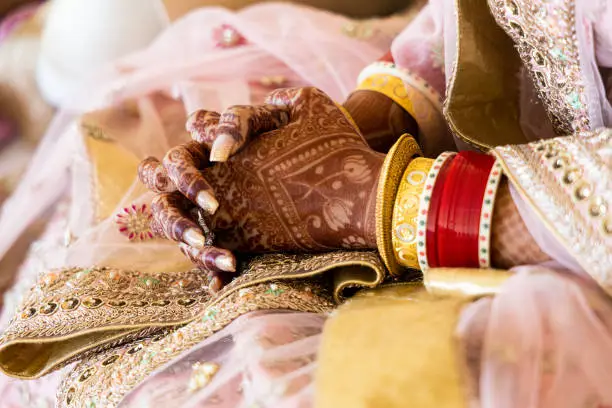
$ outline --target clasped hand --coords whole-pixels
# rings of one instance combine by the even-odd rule
[[[152,204],[154,216],[153,229],[159,235],[178,242],[183,252],[193,263],[217,276],[221,272],[235,272],[236,264],[232,251],[259,253],[275,251],[312,252],[345,249],[375,248],[374,222],[375,200],[378,174],[385,156],[371,149],[347,114],[325,94],[316,88],[291,88],[274,91],[262,106],[233,106],[221,114],[201,110],[192,114],[185,125],[194,140],[169,150],[161,162],[154,158],[147,158],[139,166],[139,177],[146,186],[157,193]],[[206,225],[199,224],[194,208],[206,212]],[[217,239],[212,243],[204,229],[210,229]]]

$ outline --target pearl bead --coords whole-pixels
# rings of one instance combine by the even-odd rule
[[[592,193],[591,188],[588,184],[584,183],[583,183],[575,189],[575,196],[577,200],[581,201],[587,199],[591,194]]]
[[[597,217],[603,215],[607,212],[607,206],[606,204],[601,197],[594,197],[591,201],[591,203],[589,209],[589,214],[594,217]]]

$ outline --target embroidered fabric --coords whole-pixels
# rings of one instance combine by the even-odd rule
[[[250,313],[236,320],[225,329],[202,342],[185,354],[172,361],[170,365],[156,371],[146,381],[129,393],[119,405],[120,408],[134,408],[148,406],[179,405],[185,407],[249,407],[255,405],[263,407],[312,407],[313,385],[312,378],[316,367],[315,358],[325,317],[318,314],[263,311]],[[216,364],[218,370],[211,378],[201,378],[202,364]]]

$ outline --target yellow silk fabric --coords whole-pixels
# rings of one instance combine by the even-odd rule
[[[336,408],[340,407],[363,408],[430,408],[434,407],[463,408],[467,407],[460,360],[454,335],[459,311],[463,302],[460,298],[437,299],[428,294],[420,285],[390,287],[372,290],[356,297],[340,308],[325,324],[323,340],[318,358],[319,366],[316,379],[316,408]]]

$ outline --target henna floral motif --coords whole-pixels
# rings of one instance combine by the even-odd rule
[[[186,192],[186,186],[199,176],[193,173],[193,168],[201,168],[200,175],[211,187],[220,203],[219,208],[210,219],[220,245],[226,248],[252,252],[266,252],[272,250],[296,250],[317,251],[348,247],[354,248],[375,247],[373,222],[374,198],[378,172],[382,163],[382,156],[371,150],[350,121],[329,97],[315,88],[281,89],[273,93],[262,107],[234,107],[222,114],[216,129],[216,144],[224,134],[239,146],[250,140],[240,151],[226,162],[202,169],[201,164],[181,154],[172,157],[177,163],[169,168],[169,160],[164,161],[171,178],[192,201],[193,193]],[[193,227],[193,221],[188,218],[187,200],[167,193],[158,196],[154,202],[154,214],[167,236],[179,242],[185,230]],[[208,250],[183,248],[189,258],[199,264],[203,263],[202,255]],[[200,127],[197,132],[204,134],[211,131]]]

